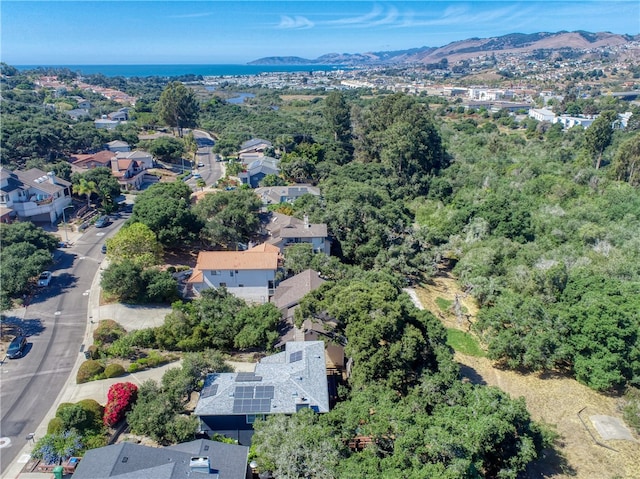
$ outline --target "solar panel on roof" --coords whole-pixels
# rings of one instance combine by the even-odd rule
[[[241,373],[237,373],[235,381],[238,382],[246,382],[261,381],[263,377],[259,376],[256,376],[255,373],[251,372],[239,372]]]
[[[291,363],[296,362],[302,360],[303,351],[297,351],[290,354],[289,361]]]
[[[254,397],[254,386],[236,386],[234,393],[234,397],[237,399],[253,399]]]
[[[255,389],[255,399],[273,399],[274,395],[274,386],[256,386]]]
[[[270,412],[271,399],[241,399],[235,398],[233,405],[233,414],[249,414]]]
[[[218,384],[212,384],[203,388],[200,395],[201,398],[205,398],[211,396],[215,396],[217,393],[218,388]]]

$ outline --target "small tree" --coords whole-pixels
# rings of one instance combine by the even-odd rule
[[[585,133],[585,143],[592,156],[595,157],[595,168],[599,169],[601,165],[602,157],[605,149],[611,142],[613,134],[612,123],[618,115],[613,111],[606,111],[601,113],[599,117],[588,127]]]
[[[73,190],[76,194],[81,196],[86,194],[87,202],[87,206],[90,207],[90,199],[92,194],[98,192],[97,184],[93,181],[88,181],[84,178],[81,178],[79,183],[73,186]]]
[[[146,225],[140,222],[136,222],[120,229],[116,235],[107,241],[107,253],[109,257],[117,259],[119,261],[129,261],[142,267],[147,267],[159,264],[162,259],[163,249],[157,238],[156,234]]]

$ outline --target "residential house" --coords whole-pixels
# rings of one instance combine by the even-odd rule
[[[320,189],[314,186],[306,184],[297,184],[289,186],[259,187],[255,189],[255,192],[261,200],[264,205],[287,203],[292,203],[301,197],[307,194],[310,194],[314,196],[320,196]]]
[[[101,119],[94,119],[94,126],[98,129],[114,129],[122,122],[119,120],[115,120],[109,119],[106,115],[102,115]]]
[[[318,413],[325,413],[329,411],[329,385],[325,361],[325,347],[323,341],[287,342],[284,351],[261,359],[256,365],[254,372],[226,373],[214,373],[207,376],[194,412],[199,418],[202,432],[209,434],[218,433],[236,440],[241,444],[249,446],[253,433],[253,424],[256,418],[272,414],[293,414],[302,409],[309,408]]]
[[[118,151],[116,154],[116,158],[119,160],[132,160],[137,162],[142,169],[148,169],[154,167],[154,163],[153,156],[149,153],[145,151],[141,150],[135,150],[133,151]]]
[[[55,223],[58,217],[62,215],[64,208],[71,204],[71,183],[65,180],[56,177],[53,172],[47,173],[39,169],[34,168],[24,171],[17,170],[13,171],[0,166],[0,207],[12,210],[9,217],[36,222],[42,222]]]
[[[66,111],[64,112],[68,115],[74,120],[76,121],[82,118],[89,116],[89,111],[85,109],[77,108],[78,109],[74,109]]]
[[[323,223],[317,224],[309,223],[307,215],[305,215],[303,220],[276,212],[271,212],[263,226],[269,236],[268,243],[278,247],[282,253],[286,247],[292,244],[306,243],[310,243],[314,252],[320,252],[330,255],[331,242],[328,235],[327,229],[327,225]]]
[[[132,150],[131,149],[128,143],[124,141],[118,140],[114,140],[107,143],[107,149],[112,152],[116,153],[123,152],[129,152]]]
[[[72,168],[77,171],[79,170],[92,169],[98,167],[104,167],[111,168],[111,160],[114,156],[113,152],[107,150],[103,150],[98,152],[89,154],[76,154],[71,156],[70,161],[71,159]]]
[[[262,244],[244,251],[203,251],[199,253],[196,265],[187,283],[197,295],[205,289],[225,287],[230,293],[247,301],[257,303],[266,303],[274,293],[276,282],[276,274],[278,270],[280,257],[280,250],[276,247],[266,244]]]
[[[270,174],[275,175],[279,175],[279,170],[278,166],[279,160],[269,157],[263,157],[254,161],[253,161],[247,165],[245,171],[241,172],[238,176],[242,183],[250,186],[253,188],[257,188],[264,177]]]
[[[91,103],[90,101],[80,97],[74,97],[77,101],[77,108],[85,110],[89,110],[91,107]]]
[[[552,123],[556,117],[555,113],[551,110],[544,108],[540,109],[530,109],[528,115],[532,118],[538,121],[543,122],[547,122]]]
[[[585,129],[589,127],[592,124],[596,117],[586,118],[588,117],[578,117],[567,115],[561,115],[556,117],[553,121],[554,124],[558,123],[562,124],[564,129],[568,129],[575,126],[579,126]]]
[[[264,156],[265,151],[270,148],[272,148],[272,143],[266,140],[256,138],[247,141],[242,144],[238,153],[238,158],[242,161],[250,161]]]
[[[138,190],[144,181],[145,173],[145,169],[141,163],[131,159],[118,159],[117,157],[113,157],[110,162],[112,174],[118,181],[121,187],[126,190]]]
[[[124,122],[128,121],[129,117],[129,109],[127,108],[122,108],[117,111],[109,113],[107,116],[108,119],[116,121]]]
[[[88,450],[73,472],[73,479],[143,478],[166,479],[192,479],[192,477],[218,479],[251,479],[251,473],[248,463],[249,447],[201,439],[166,447],[152,447],[133,443],[125,442]]]
[[[332,331],[336,325],[328,321],[319,321],[305,320],[300,328],[296,328],[294,318],[296,309],[304,296],[322,286],[325,282],[317,271],[308,269],[279,283],[271,300],[281,313],[284,326],[281,331],[281,337],[276,347],[281,348],[291,341],[313,341],[324,340],[327,367],[334,369],[344,369],[345,362],[344,349],[339,338],[335,337]]]

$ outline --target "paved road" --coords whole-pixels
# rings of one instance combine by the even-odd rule
[[[214,186],[223,175],[222,163],[215,161],[214,154],[212,153],[213,139],[207,132],[200,130],[193,130],[193,133],[196,140],[201,139],[207,140],[211,142],[211,145],[201,146],[198,149],[196,162],[203,162],[204,166],[196,168],[207,186]],[[195,187],[195,180],[191,179],[190,181]]]
[[[53,279],[50,286],[41,290],[30,299],[27,306],[8,315],[7,321],[16,322],[28,336],[29,342],[23,358],[5,361],[0,367],[0,402],[2,406],[0,420],[0,437],[5,438],[0,453],[0,476],[11,463],[27,441],[27,435],[35,431],[51,407],[65,383],[81,351],[87,320],[89,293],[93,279],[104,256],[100,251],[105,238],[114,234],[124,221],[121,217],[106,228],[98,229],[91,227],[80,237],[71,248],[60,250],[56,253],[57,263],[52,267]]]

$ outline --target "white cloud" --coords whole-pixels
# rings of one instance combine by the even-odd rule
[[[314,23],[307,18],[303,16],[297,16],[293,17],[289,16],[281,16],[281,21],[277,28],[286,29],[308,29],[313,27]]]
[[[332,26],[372,27],[382,25],[389,25],[394,23],[398,20],[399,14],[397,8],[391,6],[386,12],[380,5],[375,5],[369,13],[360,16],[352,17],[347,17],[339,19],[322,22],[322,24]]]

